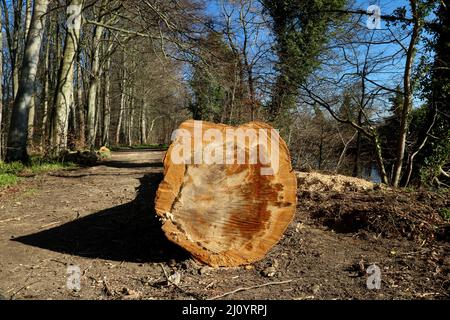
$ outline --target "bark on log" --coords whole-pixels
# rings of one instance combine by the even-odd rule
[[[285,143],[269,125],[258,122],[252,122],[236,128],[220,124],[189,120],[181,125],[176,137],[167,152],[164,161],[164,178],[158,189],[155,206],[157,214],[163,222],[162,228],[168,239],[187,250],[197,259],[213,267],[243,265],[262,259],[279,240],[295,214],[296,202],[296,177],[292,169],[289,152]],[[251,133],[251,129],[264,139],[256,141],[257,148],[251,148],[251,139],[245,139],[245,145],[240,145],[246,156],[244,163],[236,163],[239,146],[236,141],[234,133]],[[233,153],[235,163],[230,164],[230,160],[219,163],[220,155],[213,164],[198,163],[198,158],[207,161],[207,155],[218,156],[223,150],[224,160],[229,145],[238,145]],[[269,157],[270,163],[259,157],[256,162],[249,162],[250,154],[256,150]],[[179,164],[179,154],[193,161],[197,156],[197,161],[191,164],[187,161]],[[262,168],[273,168],[273,174],[262,174]],[[271,146],[272,141],[278,141],[278,146]],[[208,129],[216,129],[207,136]],[[200,137],[197,128],[202,125]],[[182,147],[190,144],[191,150]],[[269,141],[264,148],[264,140]],[[219,132],[223,140],[218,139]],[[275,159],[278,155],[278,167]],[[199,158],[199,151],[203,158]]]

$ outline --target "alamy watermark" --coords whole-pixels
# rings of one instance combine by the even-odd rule
[[[379,6],[375,5],[370,5],[367,9],[368,18],[367,19],[366,24],[367,28],[372,29],[370,30],[377,29],[381,29],[381,9]]]
[[[380,290],[381,288],[381,270],[377,265],[373,264],[374,265],[370,265],[365,272],[369,275],[366,282],[367,288],[367,289],[372,290]]]
[[[224,164],[229,165],[238,164],[261,165],[260,172],[261,175],[276,175],[279,169],[280,155],[279,145],[280,139],[278,131],[274,129],[260,128],[228,128],[225,130],[210,128],[203,130],[203,126],[201,121],[194,121],[194,127],[193,132],[186,129],[178,129],[174,131],[172,135],[173,147],[171,153],[171,159],[174,164]]]
[[[68,275],[66,283],[67,290],[68,289],[72,291],[80,291],[81,289],[81,271],[79,266],[76,266],[72,265],[67,267],[66,274]]]
[[[67,28],[69,29],[80,30],[81,26],[82,18],[82,6],[80,5],[69,5],[67,8]]]

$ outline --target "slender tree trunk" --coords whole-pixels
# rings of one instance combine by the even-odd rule
[[[33,145],[34,139],[34,132],[35,112],[35,93],[34,91],[30,101],[30,104],[28,112],[29,113],[28,118],[28,134],[27,132],[28,139],[28,143],[29,145]]]
[[[157,120],[161,118],[163,118],[163,116],[159,116],[155,118],[154,118],[151,123],[151,125],[149,129],[149,130],[150,135],[153,131],[156,121]]]
[[[321,128],[321,132],[319,145],[319,149],[318,166],[318,170],[321,170],[322,168],[323,157],[323,153],[324,135],[324,129],[322,124]]]
[[[3,19],[1,13],[0,16],[0,162],[3,158],[3,128],[2,124],[3,118],[3,31],[2,33],[3,27]]]
[[[90,81],[89,89],[88,94],[88,100],[87,129],[87,146],[92,150],[95,146],[95,135],[96,133],[95,128],[97,100],[98,85],[99,81],[100,63],[100,43],[103,35],[104,27],[97,25],[96,24],[93,39],[93,51],[91,64]],[[99,15],[100,21],[104,18],[101,17],[105,1],[102,1],[101,7]]]
[[[102,137],[102,126],[100,125],[102,122],[103,104],[101,100],[102,98],[102,87],[101,85],[97,85],[96,102],[96,106],[95,110],[96,110],[95,114],[94,135],[94,146],[96,145],[97,137]],[[101,75],[99,74],[100,79],[101,79]]]
[[[147,105],[145,101],[146,100],[142,101],[141,116],[141,137],[140,141],[141,145],[143,145],[147,144],[147,125],[146,113]]]
[[[87,127],[87,144],[90,149],[94,148],[95,140],[95,124],[96,116],[97,96],[99,69],[99,61],[100,57],[99,50],[99,43],[104,28],[96,25],[94,39],[94,43],[95,47],[92,61],[92,65],[88,95],[88,104]]]
[[[133,135],[134,117],[134,106],[133,89],[131,89],[130,106],[128,122],[128,145],[131,147],[133,144]]]
[[[16,95],[19,83],[19,35],[22,23],[22,0],[16,1],[10,1],[2,0],[3,17],[5,18],[4,23],[9,54],[11,64],[12,84],[12,94],[14,99]],[[13,25],[11,29],[10,20],[9,5],[12,3],[13,9]]]
[[[337,174],[339,170],[343,160],[345,156],[348,149],[348,147],[358,133],[360,131],[356,131],[350,139],[346,142],[344,140],[341,136],[344,147],[341,153],[337,164],[335,170],[335,171]]]
[[[70,10],[67,10],[67,19],[75,17],[74,23],[67,24],[67,30],[63,52],[63,56],[59,70],[57,85],[57,91],[55,103],[55,116],[52,125],[52,146],[53,152],[57,155],[67,147],[69,120],[70,111],[74,109],[74,103],[73,99],[74,95],[73,90],[74,67],[79,40],[81,24],[81,15],[76,15],[78,11],[74,13]],[[71,0],[69,3],[68,9],[78,7],[80,13],[83,0]]]
[[[46,147],[49,133],[48,118],[49,107],[49,103],[50,95],[49,97],[50,74],[49,70],[51,65],[50,58],[50,43],[47,43],[46,48],[45,56],[45,60],[46,66],[44,74],[44,80],[42,92],[43,92],[42,99],[42,111],[41,134],[41,143],[42,147]]]
[[[413,16],[415,20],[406,58],[405,69],[403,79],[403,89],[404,93],[402,111],[400,122],[399,134],[396,155],[396,161],[394,167],[392,186],[398,187],[400,182],[406,146],[406,142],[412,107],[412,93],[411,77],[415,54],[416,52],[416,46],[420,32],[420,27],[416,15],[416,5],[414,0],[410,0]]]
[[[77,54],[77,84],[76,82],[77,88],[77,105],[79,125],[78,138],[79,147],[83,148],[85,144],[85,106],[83,96],[83,78],[81,64],[81,50]]]
[[[354,161],[353,176],[356,177],[360,177],[361,175],[361,149],[362,137],[362,133],[358,130],[357,134],[356,149],[355,157]],[[357,125],[361,127],[362,121],[362,116],[363,112],[362,110],[364,95],[362,95],[361,107],[360,108],[358,112]]]
[[[19,64],[20,66],[19,57],[20,59],[19,49],[20,31],[22,24],[22,11],[23,1],[19,0],[16,5],[14,9],[14,22],[13,41],[13,45],[11,53],[13,57],[12,62],[13,84],[13,95],[14,99],[16,99],[20,83],[19,84],[20,78],[19,80],[20,74],[20,69]]]
[[[126,80],[127,77],[126,66],[124,62],[124,66],[123,75],[120,88],[121,92],[120,107],[118,121],[116,131],[115,144],[118,145],[120,144],[120,136],[122,128],[122,125],[125,107],[126,97],[126,89],[127,85]]]
[[[382,154],[381,143],[376,132],[373,136],[373,141],[375,149],[375,156],[380,177],[383,184],[389,184],[389,180],[386,171]]]
[[[25,35],[29,35],[28,34],[31,24],[32,13],[33,5],[32,0],[26,0],[26,10],[25,31]]]
[[[29,33],[27,39],[20,80],[18,93],[14,102],[8,139],[8,146],[6,158],[7,162],[18,161],[28,161],[27,149],[28,117],[28,110],[32,97],[39,59],[39,53],[42,41],[45,21],[44,15],[47,11],[49,0],[36,0],[34,6],[32,19]]]
[[[358,131],[357,136],[356,145],[356,149],[354,161],[353,176],[356,177],[360,177],[361,175],[361,146],[362,136],[361,132]]]
[[[28,136],[29,144],[33,144],[34,131],[35,111],[35,91],[32,96],[29,109],[28,124]],[[32,0],[26,0],[26,8],[25,29],[25,36],[26,38],[28,34],[30,29],[31,24],[32,12]]]
[[[408,159],[406,175],[405,181],[403,186],[406,187],[409,185],[411,178],[414,166],[414,160],[421,150],[425,147],[429,137],[429,135],[435,125],[437,113],[437,109],[433,106],[432,111],[428,113],[427,117],[431,118],[431,120],[427,119],[427,123],[430,123],[422,138],[421,142],[418,146],[415,151],[410,154]]]
[[[111,83],[110,82],[110,72],[111,60],[108,56],[105,68],[104,77],[105,85],[104,89],[103,110],[104,110],[103,117],[103,126],[102,145],[109,145],[109,137],[111,118],[110,92]]]

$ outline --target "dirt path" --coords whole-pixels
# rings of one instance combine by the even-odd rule
[[[154,217],[153,202],[156,189],[162,178],[162,152],[114,152],[112,159],[103,165],[29,178],[18,187],[0,195],[0,296],[7,299],[198,299],[217,297],[241,287],[251,287],[273,282],[273,285],[250,289],[228,295],[224,298],[247,299],[389,299],[393,298],[438,299],[449,298],[450,266],[448,241],[429,246],[423,246],[411,241],[386,239],[363,233],[339,233],[327,228],[312,219],[300,200],[297,216],[282,240],[263,261],[248,267],[212,270],[197,264],[182,251],[167,241],[160,230],[159,223]],[[377,264],[381,269],[381,290],[368,290],[366,284],[367,276],[364,271],[370,264]],[[68,269],[71,265],[79,267],[81,272],[81,291],[67,289]],[[167,284],[167,277],[178,272],[182,281],[176,286]],[[273,267],[275,274],[267,277],[267,267]]]

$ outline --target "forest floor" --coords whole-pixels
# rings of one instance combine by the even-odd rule
[[[182,250],[167,241],[154,214],[154,196],[162,176],[162,152],[140,150],[115,152],[111,159],[97,166],[28,177],[17,185],[0,191],[0,298],[7,299],[203,299],[214,298],[237,299],[450,299],[450,256],[449,227],[438,213],[450,207],[449,194],[409,191],[397,191],[339,181],[341,176],[329,178],[326,184],[318,176],[299,175],[298,210],[295,218],[280,241],[263,260],[249,266],[213,269],[202,266],[193,260]],[[369,290],[366,284],[368,277],[367,268],[374,263],[381,269],[381,289]],[[67,289],[68,266],[79,266],[81,273],[81,290],[77,291]],[[175,273],[180,276],[181,281],[176,285],[168,283],[167,278]],[[333,188],[339,184],[344,188]],[[238,288],[244,289],[230,294]]]

